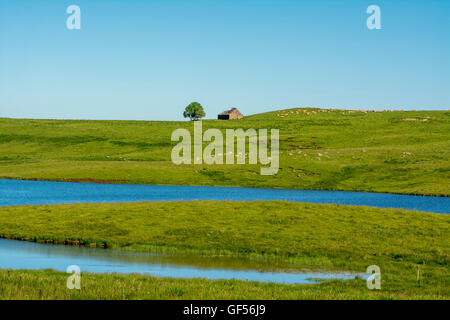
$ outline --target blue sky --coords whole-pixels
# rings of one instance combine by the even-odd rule
[[[99,119],[181,120],[184,107],[192,101],[200,101],[210,119],[229,107],[238,107],[245,115],[287,107],[305,106],[374,109],[450,109],[450,0],[371,1],[231,0],[188,1],[170,0],[124,0],[120,1],[84,0],[59,1],[51,0],[0,0],[0,117]],[[374,3],[381,8],[382,30],[369,30],[366,26],[366,8]],[[81,8],[81,30],[67,30],[66,25],[66,8],[73,3]]]

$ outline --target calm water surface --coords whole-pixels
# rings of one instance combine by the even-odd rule
[[[360,274],[344,273],[310,273],[279,272],[271,271],[273,264],[270,268],[268,263],[258,263],[247,259],[231,258],[224,258],[174,257],[152,254],[125,252],[114,250],[41,244],[35,243],[0,239],[0,269],[52,269],[65,272],[70,265],[78,265],[82,272],[96,273],[145,274],[160,277],[185,278],[202,278],[214,280],[223,279],[230,280],[230,279],[291,284],[313,284],[320,280],[335,279],[353,279],[358,276],[365,277]]]
[[[275,189],[241,188],[215,187],[173,186],[134,185],[124,184],[108,184],[61,182],[0,180],[0,206],[14,205],[51,204],[91,202],[95,203],[106,202],[164,201],[187,200],[231,200],[242,201],[265,200],[282,200],[300,202],[340,204],[347,205],[362,205],[383,208],[391,208],[406,209],[442,213],[450,213],[450,198],[442,197],[416,196],[361,192]]]
[[[446,197],[416,196],[358,192],[273,189],[214,187],[178,186],[131,185],[125,184],[103,184],[29,181],[5,180],[0,180],[0,206],[13,205],[29,205],[75,203],[87,203],[153,201],[198,200],[230,200],[243,201],[266,200],[282,200],[298,202],[320,203],[350,205],[363,205],[384,208],[394,208],[407,209],[440,213],[450,213],[450,198]]]
[[[385,208],[399,208],[442,213],[450,213],[450,199],[442,197],[414,196],[356,192],[244,188],[212,187],[131,185],[78,183],[23,181],[13,180],[0,180],[0,206],[13,205],[25,205],[81,203],[193,200],[235,200],[242,201],[265,200],[282,200],[298,202],[323,203],[350,205],[364,205]],[[160,277],[222,279],[231,279],[294,284],[316,283],[318,279],[352,279],[359,275],[348,273],[316,273],[280,272],[287,267],[275,263],[259,262],[243,258],[229,258],[217,257],[211,258],[170,256],[80,247],[49,245],[0,239],[0,269],[53,269],[64,272],[69,265],[78,265],[83,272],[98,273],[147,274]]]

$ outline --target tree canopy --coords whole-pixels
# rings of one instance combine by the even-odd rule
[[[192,102],[186,107],[184,112],[183,115],[186,118],[190,118],[190,120],[194,121],[198,120],[202,118],[206,115],[201,104],[197,102]]]

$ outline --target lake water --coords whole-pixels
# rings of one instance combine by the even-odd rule
[[[171,256],[91,248],[41,244],[0,239],[0,269],[53,269],[65,272],[69,265],[78,265],[82,272],[98,273],[147,274],[160,277],[222,279],[230,279],[297,284],[315,283],[320,279],[352,279],[365,276],[344,272],[340,273],[286,272],[287,266],[279,265],[275,262],[256,261],[243,258]],[[0,180],[0,206],[78,203],[128,202],[142,201],[233,200],[245,201],[260,200],[282,200],[300,202],[340,204],[345,205],[364,205],[385,208],[400,208],[449,214],[450,198],[354,192],[243,188],[215,187],[136,185],[50,182],[7,180]]]
[[[206,200],[228,200],[243,201],[266,200],[282,200],[298,202],[320,203],[350,205],[363,205],[384,208],[398,208],[440,213],[450,213],[450,197],[417,196],[359,192],[276,189],[220,187],[174,186],[111,184],[51,182],[8,180],[0,179],[0,206],[15,205],[28,205],[78,203],[128,202],[145,201]]]
[[[275,264],[259,263],[247,259],[229,258],[173,257],[169,256],[102,249],[56,245],[47,245],[35,243],[0,239],[0,269],[29,269],[33,270],[46,269],[52,269],[65,272],[70,265],[80,266],[81,272],[96,273],[113,273],[128,274],[133,273],[150,275],[160,277],[185,278],[201,278],[213,280],[223,279],[230,280],[230,279],[291,284],[313,284],[320,280],[364,278],[364,274],[341,273],[287,272],[271,271]]]

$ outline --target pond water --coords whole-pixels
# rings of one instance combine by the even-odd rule
[[[274,271],[276,264],[272,263],[257,262],[242,258],[181,257],[131,252],[94,248],[64,246],[60,245],[50,245],[28,242],[0,239],[0,269],[29,269],[33,270],[50,269],[65,272],[70,265],[80,266],[81,272],[96,273],[113,273],[128,274],[133,273],[150,275],[160,277],[185,278],[201,278],[213,280],[223,279],[228,280],[232,279],[265,282],[272,282],[288,284],[313,284],[321,280],[365,278],[365,275],[345,272],[333,273],[301,272],[288,272]]]
[[[282,200],[298,202],[320,203],[350,205],[363,205],[384,208],[395,208],[415,210],[439,213],[450,213],[450,197],[417,196],[359,192],[276,189],[221,187],[175,186],[143,185],[80,183],[28,181],[0,179],[0,206],[13,205],[29,205],[75,203],[131,202],[142,201],[209,200],[228,200],[243,201],[266,200]]]
[[[306,284],[328,279],[353,279],[364,275],[344,272],[336,273],[322,273],[291,271],[287,272],[288,266],[272,262],[257,261],[244,258],[170,256],[93,248],[50,245],[0,239],[0,269],[53,269],[65,272],[69,265],[78,265],[82,272],[97,273],[146,274],[160,277],[222,279],[231,279],[292,284]],[[355,192],[272,189],[217,187],[136,185],[25,181],[0,179],[0,206],[52,204],[152,201],[227,200],[245,201],[262,200],[282,200],[298,202],[323,203],[350,205],[363,205],[384,208],[399,208],[440,213],[450,213],[450,199],[443,197],[416,196]]]

